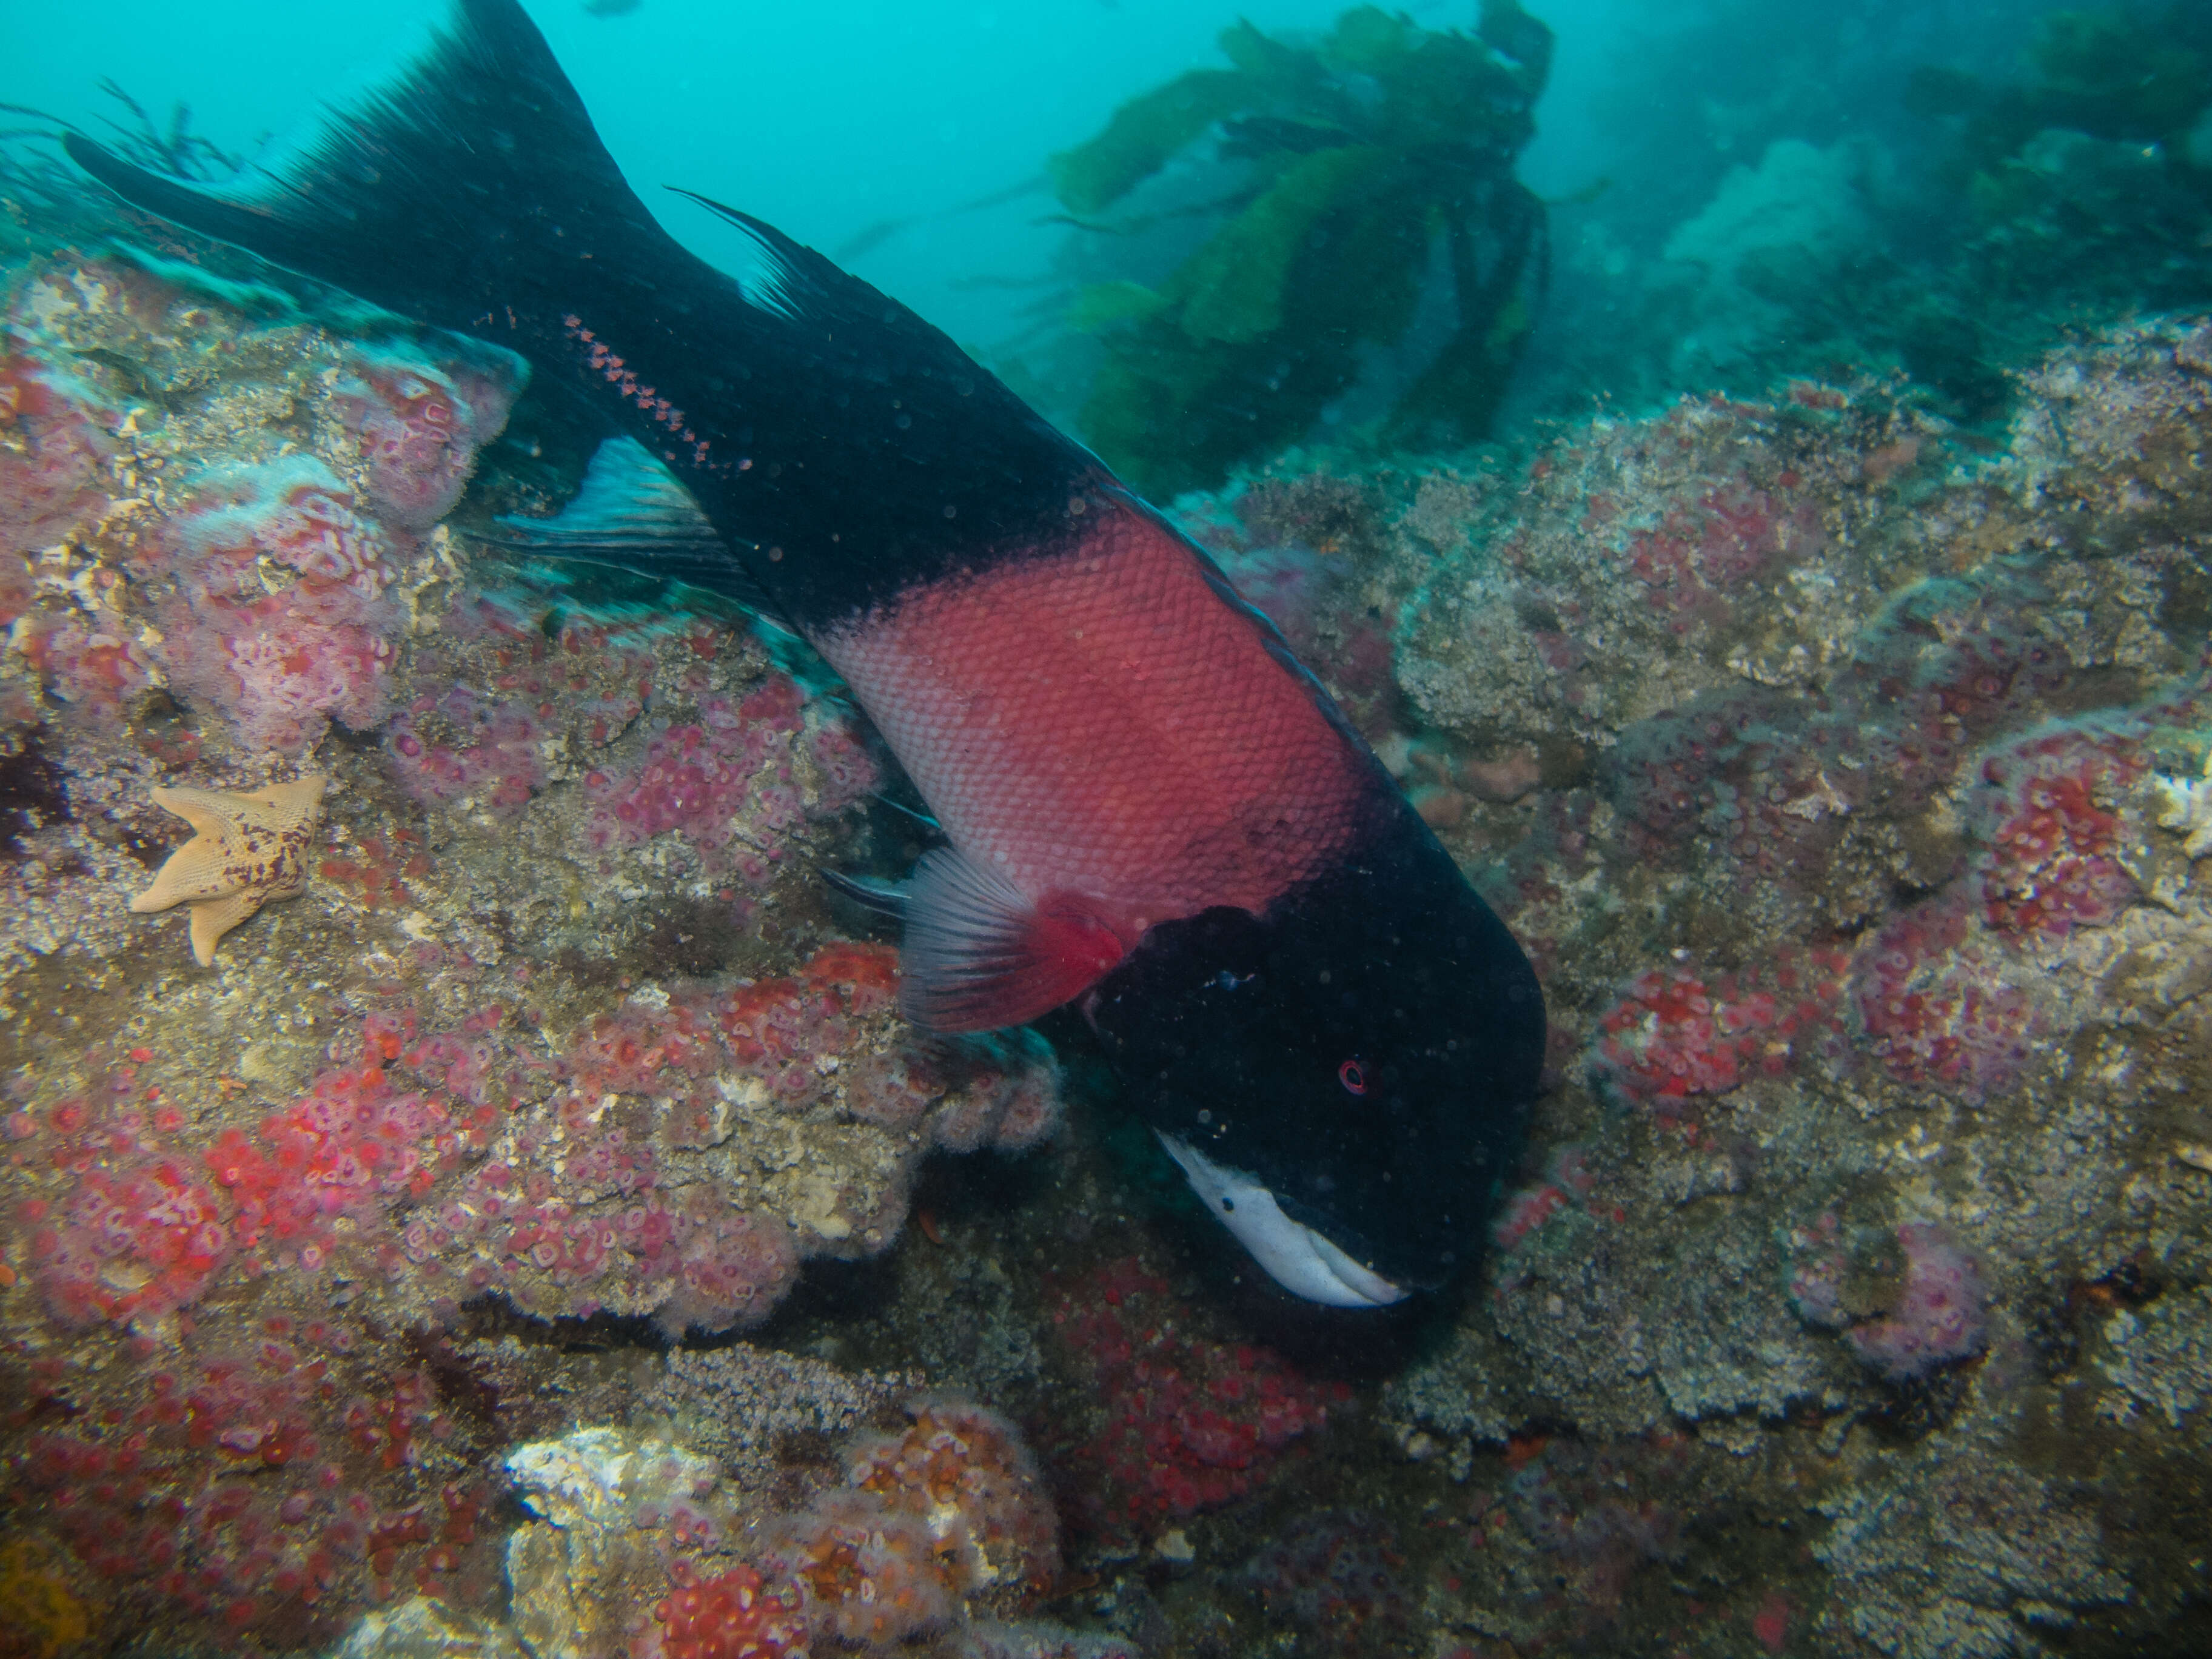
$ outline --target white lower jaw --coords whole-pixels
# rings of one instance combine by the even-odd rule
[[[1285,1214],[1269,1188],[1248,1174],[1218,1164],[1176,1137],[1157,1132],[1164,1146],[1182,1169],[1206,1208],[1233,1233],[1255,1259],[1281,1285],[1303,1298],[1326,1305],[1351,1308],[1385,1306],[1402,1299],[1408,1292],[1357,1262],[1326,1237]]]

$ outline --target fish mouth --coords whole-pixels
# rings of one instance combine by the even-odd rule
[[[1402,1300],[1409,1292],[1361,1264],[1322,1233],[1285,1214],[1267,1185],[1248,1173],[1217,1163],[1177,1137],[1156,1130],[1160,1143],[1180,1167],[1206,1207],[1233,1234],[1261,1267],[1283,1287],[1304,1299],[1334,1308],[1384,1307]]]

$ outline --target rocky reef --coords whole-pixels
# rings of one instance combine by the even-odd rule
[[[525,388],[521,362],[347,307],[315,313],[293,296],[104,236],[99,252],[49,245],[7,270],[0,388],[0,697],[6,1080],[0,1262],[10,1512],[44,1516],[15,1553],[21,1598],[54,1600],[40,1627],[108,1644],[153,1629],[176,1641],[289,1646],[333,1638],[363,1602],[428,1586],[468,1607],[497,1590],[503,1435],[487,1401],[529,1381],[485,1382],[448,1336],[459,1308],[489,1297],[531,1322],[652,1321],[672,1337],[758,1325],[791,1291],[806,1259],[867,1257],[897,1238],[927,1151],[1028,1148],[1055,1129],[1061,1082],[1052,1048],[1033,1035],[926,1044],[894,1014],[895,952],[833,924],[811,867],[867,837],[856,812],[878,775],[863,737],[790,641],[656,592],[584,599],[559,572],[503,563],[446,522]],[[477,509],[548,510],[532,438],[517,432]]]
[[[814,877],[821,863],[898,869],[919,837],[873,737],[796,641],[697,595],[567,569],[501,532],[574,492],[589,449],[507,359],[87,221],[7,243],[0,406],[0,1656],[220,1651],[577,1656],[1414,1654],[1461,1659],[1553,1650],[1929,1656],[2183,1651],[2206,1615],[2212,1404],[2212,917],[2200,872],[2212,848],[2211,323],[2179,314],[2081,332],[2017,370],[1994,426],[1901,374],[1839,376],[1571,422],[1524,453],[1289,453],[1177,506],[1183,525],[1310,662],[1538,961],[1556,1033],[1530,1155],[1480,1269],[1445,1295],[1363,1320],[1291,1305],[1249,1269],[1114,1103],[1075,1021],[963,1044],[925,1042],[896,1018],[893,950]],[[254,817],[308,781],[282,859],[237,878],[256,903],[194,955],[186,910],[133,910],[191,826],[154,797]]]
[[[1397,541],[1368,562],[1364,597],[1395,620],[1396,674],[1413,717],[1404,763],[1432,820],[1538,957],[1556,1027],[1559,1086],[1545,1101],[1528,1186],[1508,1205],[1485,1285],[1447,1343],[1388,1383],[1382,1409],[1415,1454],[1441,1460],[1520,1523],[1485,1532],[1459,1617],[1516,1645],[1589,1627],[1602,1595],[1546,1610],[1541,1561],[1597,1589],[1648,1561],[1686,1598],[1753,1623],[1773,1595],[1775,1650],[1922,1654],[2130,1650],[2175,1638],[2203,1597],[2199,1524],[2148,1514],[2204,1478],[2204,1427],[2124,1381],[2148,1314],[2194,1326],[2208,1265],[2201,983],[2212,938],[2194,836],[2208,730],[2200,449],[2212,411],[2212,326],[2191,319],[2112,329],[2060,350],[2021,377],[2021,411],[2000,446],[1945,426],[1902,381],[1787,386],[1771,402],[1690,401],[1653,420],[1588,422],[1515,471],[1433,469],[1369,481]],[[2167,1382],[2190,1390],[2202,1359],[2166,1335]],[[1809,1583],[1745,1541],[1818,1562]]]

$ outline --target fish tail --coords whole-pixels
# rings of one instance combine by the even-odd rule
[[[409,69],[383,89],[331,113],[311,142],[222,187],[207,188],[137,167],[80,133],[65,140],[76,163],[134,206],[406,317],[518,351],[550,383],[573,386],[635,446],[607,458],[609,524],[568,523],[552,534],[568,549],[726,592],[816,634],[921,583],[1071,542],[1105,476],[1094,459],[1051,428],[936,328],[818,254],[742,210],[681,191],[747,239],[747,268],[726,273],[696,258],[660,228],[599,138],[584,104],[518,0],[454,0],[448,18]],[[664,466],[704,514],[665,513],[668,483],[639,470]]]
[[[66,151],[85,170],[134,206],[422,321],[483,333],[498,310],[604,289],[634,263],[623,255],[647,243],[674,246],[623,177],[550,48],[516,0],[456,0],[445,24],[399,79],[349,106],[332,109],[314,137],[290,154],[218,188],[198,187],[131,164],[81,133],[66,135]]]

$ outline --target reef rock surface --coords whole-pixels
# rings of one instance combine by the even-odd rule
[[[2079,337],[2019,375],[2003,428],[1960,429],[1904,380],[1810,384],[1571,425],[1527,456],[1291,456],[1177,511],[1329,685],[1538,962],[1556,1031],[1529,1158],[1480,1271],[1445,1297],[1356,1328],[1275,1301],[1101,1101],[1055,1139],[1066,1070],[1042,1036],[925,1044],[896,1016],[893,951],[811,878],[817,860],[912,857],[870,736],[793,642],[688,595],[599,586],[516,556],[495,520],[556,508],[586,459],[502,358],[143,257],[46,246],[5,269],[0,412],[0,1632],[46,1659],[164,1639],[179,1650],[666,1655],[905,1644],[950,1655],[1283,1650],[1487,1656],[1553,1646],[1940,1656],[2172,1649],[2203,1612],[2212,1406],[2211,769],[2212,324],[2157,319]],[[129,909],[179,836],[154,789],[254,790],[326,776],[302,892],[225,933],[198,966],[182,921]],[[1054,1143],[1028,1164],[924,1155]]]

